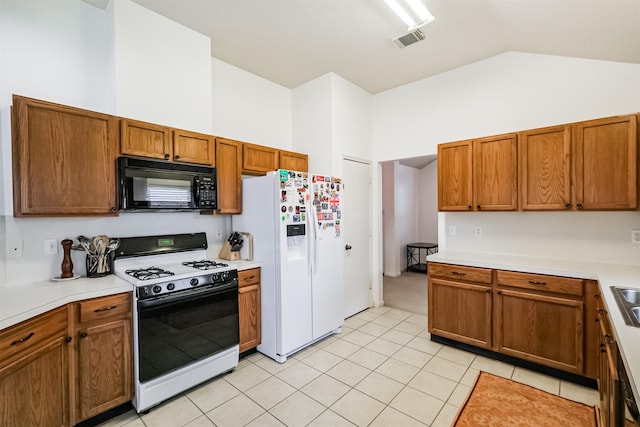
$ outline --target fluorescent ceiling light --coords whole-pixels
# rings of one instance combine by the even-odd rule
[[[405,23],[410,31],[427,24],[435,19],[433,15],[428,10],[424,5],[421,0],[404,0],[411,10],[411,14],[408,12],[406,7],[401,6],[398,0],[385,0],[385,2]]]

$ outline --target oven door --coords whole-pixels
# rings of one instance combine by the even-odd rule
[[[138,381],[142,383],[151,380],[239,344],[238,301],[238,281],[235,279],[230,282],[168,294],[137,302],[138,322]]]

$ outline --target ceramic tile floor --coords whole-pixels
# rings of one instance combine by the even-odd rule
[[[130,412],[108,421],[100,426],[154,427],[257,426],[427,426],[449,426],[459,407],[464,401],[480,370],[516,380],[564,397],[592,405],[598,401],[597,391],[591,389],[433,342],[429,340],[425,316],[386,307],[365,310],[346,320],[342,333],[333,335],[294,355],[282,365],[256,352],[241,360],[236,370],[186,392],[141,416]]]

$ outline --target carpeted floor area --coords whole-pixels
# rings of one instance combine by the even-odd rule
[[[553,427],[561,426],[596,427],[596,416],[594,407],[577,402],[504,378],[490,374],[486,372],[481,372],[467,400],[460,409],[454,427],[463,427],[492,426],[497,427],[520,426]]]
[[[425,273],[407,272],[402,272],[401,276],[395,277],[383,276],[383,298],[385,306],[407,311],[418,314],[427,315],[427,276]]]

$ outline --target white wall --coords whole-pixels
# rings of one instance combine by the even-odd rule
[[[395,162],[381,162],[382,176],[381,184],[382,190],[382,220],[383,234],[382,238],[383,244],[382,250],[383,254],[383,267],[382,271],[384,275],[394,277],[400,275],[400,269],[397,263],[397,257],[391,256],[391,254],[395,254],[397,247],[395,229],[395,198],[394,194],[395,186]]]
[[[210,53],[211,47],[209,38],[155,13],[129,0],[116,0],[109,3],[114,12],[115,56],[117,113],[122,116],[204,133],[212,133],[211,69]]]
[[[418,241],[425,242],[438,243],[438,215],[437,192],[437,161],[433,161],[421,169],[419,173],[419,195],[417,208],[419,213],[419,237]]]
[[[309,154],[309,172],[337,175],[333,170],[333,158],[332,103],[331,74],[326,74],[292,90],[292,145],[295,150]]]
[[[211,58],[212,70],[213,134],[229,138],[283,149],[296,151],[291,142],[291,90],[245,71],[215,58]]]
[[[510,52],[375,95],[373,102],[373,161],[384,161],[425,155],[436,154],[439,143],[640,111],[640,65]],[[640,213],[562,213],[441,213],[438,232],[440,249],[504,253],[522,253],[535,256],[583,257],[588,260],[595,256],[614,262],[640,263],[640,247],[630,245],[630,229],[639,227]],[[381,300],[379,273],[382,269],[379,252],[374,252],[374,303]],[[445,224],[457,224],[457,235],[455,241],[444,232]],[[478,224],[486,228],[483,238],[475,241],[471,231]],[[381,200],[375,200],[374,213],[377,223],[382,207]],[[382,224],[374,231],[373,242],[381,240]],[[373,182],[380,182],[380,169],[376,168]],[[532,239],[531,246],[524,243]]]

